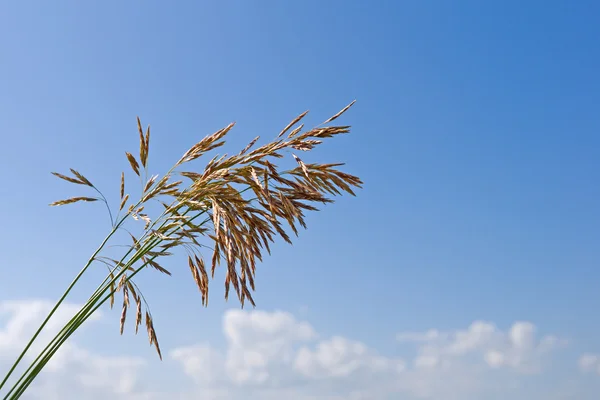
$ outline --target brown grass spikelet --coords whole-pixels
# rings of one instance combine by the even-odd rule
[[[129,198],[129,193],[122,198],[119,209],[120,212],[123,209]]]
[[[126,285],[128,289],[128,294],[130,294],[136,304],[140,299],[140,298],[135,288],[135,286],[133,282],[132,281],[128,281],[127,280]],[[130,305],[130,300],[128,296],[127,302],[128,308]]]
[[[278,138],[282,136],[290,129],[306,116],[308,114],[309,110],[306,111],[299,115],[286,126],[277,136]]]
[[[147,161],[149,153],[150,133],[150,126],[148,125],[146,130],[145,141],[145,154],[144,167],[147,167]]]
[[[148,192],[148,191],[152,186],[158,177],[158,175],[155,175],[151,177],[146,183],[143,190],[144,193]]]
[[[177,163],[176,165],[191,161],[199,157],[203,154],[209,151],[217,148],[225,144],[225,142],[221,140],[233,127],[236,124],[232,123],[226,127],[204,138],[189,149]]]
[[[109,274],[110,280],[111,278],[110,285],[110,308],[112,309],[114,305],[114,299],[116,291],[116,286],[114,282],[114,277],[115,279],[114,273],[111,271]]]
[[[299,157],[293,154],[292,155],[297,162],[300,166],[302,170],[306,177],[310,179],[309,173],[307,167]]]
[[[255,143],[259,140],[260,136],[256,136],[251,142],[249,142],[247,146],[243,149],[242,149],[238,155],[240,155],[240,156],[244,154],[250,149],[254,146]]]
[[[60,206],[73,203],[82,201],[87,202],[91,202],[98,201],[98,199],[97,198],[87,197],[73,197],[71,198],[57,201],[50,204],[50,206]]]
[[[123,302],[121,315],[120,320],[120,334],[122,335],[124,330],[124,326],[126,319],[127,310],[129,306],[129,298],[128,285],[127,285],[123,283],[123,284],[118,285],[122,287],[123,293]],[[123,275],[124,278],[127,275]]]
[[[136,304],[136,314],[135,327],[135,331],[136,335],[138,333],[138,329],[141,324],[142,320],[142,310],[141,299],[138,298]]]
[[[156,332],[154,328],[153,321],[151,316],[147,311],[145,314],[145,318],[148,335],[150,344],[154,344],[156,350],[160,359],[162,360],[162,356],[159,344],[157,339]]]
[[[139,136],[140,145],[139,147],[140,161],[142,165],[142,166],[146,167],[147,153],[147,147],[146,145],[144,133],[142,128],[141,121],[139,117],[137,117],[137,124]]]
[[[120,199],[122,199],[124,198],[125,190],[125,181],[124,172],[122,172],[121,176],[120,193]],[[121,208],[122,210],[122,207]]]
[[[208,305],[208,283],[209,281],[208,276],[203,259],[195,256],[196,265],[198,269],[201,280],[201,285],[200,289],[202,296],[202,303],[206,308]]]
[[[159,264],[155,261],[151,260],[147,260],[148,264],[149,265],[153,268],[162,273],[167,275],[171,276],[171,272],[164,268]]]
[[[126,151],[126,155],[129,162],[134,172],[139,176],[140,174],[139,169],[139,165],[137,161],[133,155],[131,153],[127,152]]]
[[[340,111],[330,118],[324,122],[324,124],[329,123],[340,117],[343,114],[351,107],[355,104],[356,100],[353,100],[352,102],[345,107]]]
[[[202,305],[207,306],[208,302],[208,276],[205,269],[203,260],[195,255],[194,254],[194,258],[188,255],[188,262],[191,273],[195,283],[202,296]]]
[[[289,133],[288,138],[288,139],[292,138],[298,134],[304,127],[304,124],[301,124]],[[301,145],[301,143],[300,142],[297,146]]]
[[[52,172],[53,175],[68,182],[83,185],[92,186],[88,179],[82,180],[79,176],[83,177],[84,176],[78,173],[76,174],[76,178],[70,177],[56,172]],[[73,172],[77,172],[72,169],[71,170]]]
[[[84,184],[88,186],[93,187],[93,185],[87,178],[77,171],[71,168],[70,171]]]

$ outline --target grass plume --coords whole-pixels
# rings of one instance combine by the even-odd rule
[[[100,307],[107,302],[113,307],[116,295],[121,293],[122,300],[119,330],[123,332],[128,321],[133,322],[136,334],[143,321],[151,344],[162,359],[154,321],[148,302],[133,278],[147,267],[166,275],[172,275],[163,262],[176,251],[186,252],[192,278],[200,293],[202,306],[208,306],[210,280],[214,277],[215,270],[221,266],[225,269],[225,300],[232,290],[242,307],[248,302],[255,306],[252,293],[255,289],[256,267],[277,237],[291,243],[287,228],[297,236],[299,227],[306,228],[305,212],[318,210],[317,205],[334,202],[332,197],[345,193],[352,195],[362,184],[361,179],[337,169],[344,164],[305,163],[293,151],[309,152],[327,139],[350,132],[350,126],[327,126],[352,106],[354,101],[319,126],[306,131],[301,123],[308,111],[293,119],[271,142],[256,147],[259,137],[254,138],[243,150],[233,156],[217,155],[209,159],[202,171],[188,168],[189,163],[224,145],[226,136],[235,125],[231,124],[196,142],[163,177],[148,175],[150,127],[143,131],[141,120],[137,119],[139,139],[139,158],[126,151],[126,158],[134,174],[143,180],[139,200],[132,201],[124,173],[120,176],[118,213],[115,220],[105,196],[84,176],[73,168],[70,176],[54,172],[55,176],[70,183],[87,186],[96,191],[101,197],[75,197],[54,202],[53,207],[79,202],[103,201],[108,209],[112,229],[58,301],[0,384],[0,391],[47,323],[84,273],[93,265],[102,264],[108,269],[106,277],[76,314],[34,360],[3,398],[12,400],[20,397],[66,340]],[[143,223],[140,235],[131,235],[132,241],[119,260],[102,255],[117,231],[126,231],[125,222]],[[294,168],[285,171],[275,163],[290,152],[296,163]],[[162,211],[153,217],[144,212],[151,202],[162,203]]]

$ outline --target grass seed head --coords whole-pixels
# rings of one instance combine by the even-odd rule
[[[145,221],[142,233],[137,237],[131,234],[133,243],[127,255],[120,261],[114,260],[106,288],[109,292],[112,307],[115,292],[123,290],[123,303],[119,331],[123,333],[131,293],[136,305],[135,329],[136,333],[144,315],[149,340],[162,360],[151,313],[142,293],[132,280],[133,275],[143,268],[149,267],[167,275],[172,274],[161,266],[161,258],[169,256],[175,248],[185,248],[189,255],[188,262],[192,278],[200,293],[203,305],[208,306],[209,290],[209,275],[203,257],[209,257],[205,249],[212,250],[210,274],[212,279],[218,266],[225,265],[225,299],[231,289],[235,292],[242,307],[247,301],[256,306],[251,292],[255,290],[256,263],[262,261],[264,251],[270,252],[270,246],[278,237],[292,244],[286,228],[298,236],[300,227],[306,228],[305,211],[319,211],[315,205],[334,202],[331,197],[346,193],[354,195],[353,189],[362,187],[362,181],[357,177],[338,170],[344,164],[328,164],[306,163],[292,153],[298,167],[285,171],[272,161],[282,158],[291,150],[309,152],[325,140],[349,132],[350,126],[320,126],[306,131],[303,124],[296,126],[308,113],[304,112],[291,121],[272,142],[253,148],[258,140],[258,136],[234,156],[216,155],[207,162],[203,170],[178,171],[182,164],[197,159],[210,151],[223,146],[226,136],[233,127],[233,123],[205,137],[191,147],[164,177],[153,176],[142,185],[140,201],[133,201],[126,207],[131,195],[125,193],[125,178],[122,172],[120,182],[120,212],[126,209],[124,217]],[[139,162],[130,152],[125,153],[134,173],[140,177],[142,167],[147,175],[150,134],[150,127],[144,133],[139,117],[137,123],[140,146]],[[151,218],[141,211],[150,200],[157,200],[164,208],[159,216]],[[90,181],[74,169],[72,177],[56,173],[54,175],[69,182],[93,187]],[[98,201],[91,197],[74,197],[51,204],[62,205],[82,201]],[[354,101],[323,123],[333,122],[352,106]],[[172,174],[178,174],[189,180],[186,187],[182,181],[171,181]]]

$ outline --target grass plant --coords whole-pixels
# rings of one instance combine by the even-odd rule
[[[73,197],[55,202],[50,206],[60,206],[82,202],[104,202],[113,227],[61,296],[0,383],[0,392],[4,400],[19,399],[51,359],[72,334],[97,310],[107,302],[113,308],[118,294],[122,298],[119,329],[122,335],[129,314],[136,333],[143,323],[150,343],[162,359],[153,317],[146,299],[133,278],[144,269],[151,269],[170,276],[164,261],[176,251],[185,251],[191,277],[198,289],[204,306],[208,306],[209,284],[219,266],[225,267],[225,300],[232,288],[242,307],[248,302],[254,306],[255,274],[256,266],[277,236],[290,243],[289,229],[297,236],[299,227],[306,228],[305,211],[318,211],[316,205],[334,202],[331,197],[345,193],[354,195],[353,189],[362,187],[361,179],[337,169],[343,164],[304,163],[296,152],[310,152],[325,139],[348,133],[350,126],[330,125],[354,104],[353,102],[315,128],[305,130],[301,123],[307,112],[302,113],[288,124],[272,142],[256,147],[259,137],[254,138],[244,149],[233,155],[216,155],[207,162],[203,170],[198,171],[188,168],[191,162],[224,145],[226,136],[235,125],[231,124],[197,142],[163,176],[149,175],[148,166],[150,143],[150,126],[144,129],[138,117],[139,155],[126,154],[131,171],[142,183],[138,199],[134,200],[123,172],[120,181],[120,205],[114,211],[106,198],[94,184],[77,170],[71,169],[69,175],[53,172],[60,179],[89,189],[94,195]],[[86,272],[96,264],[106,265],[107,275],[79,310],[31,362],[10,388],[5,386],[51,318]],[[132,237],[120,259],[105,255],[109,242],[122,230]],[[295,167],[286,171],[274,164],[290,152],[295,161]],[[140,233],[134,236],[125,224],[131,222],[144,225]],[[153,218],[146,211],[155,201],[162,206]]]

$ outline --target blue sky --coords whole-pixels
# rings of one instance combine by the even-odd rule
[[[282,310],[310,323],[324,337],[342,334],[388,356],[411,360],[413,353],[395,339],[399,332],[457,331],[478,320],[491,321],[504,332],[516,321],[531,321],[540,332],[568,340],[547,373],[536,376],[523,396],[553,387],[557,377],[582,390],[578,399],[600,389],[598,376],[580,375],[576,362],[583,353],[600,353],[598,306],[600,218],[600,123],[597,110],[600,103],[598,2],[428,1],[302,1],[181,2],[168,6],[161,2],[14,2],[0,5],[0,117],[3,226],[0,235],[0,301],[56,298],[110,228],[100,206],[85,205],[53,210],[46,204],[81,192],[49,175],[74,167],[90,178],[117,204],[119,172],[127,167],[124,152],[137,149],[136,116],[152,126],[151,168],[163,173],[193,142],[236,120],[226,149],[236,151],[257,134],[270,139],[297,114],[310,108],[309,122],[317,124],[356,98],[358,103],[341,120],[354,128],[352,134],[334,140],[308,159],[321,162],[347,162],[347,171],[360,176],[366,183],[356,198],[345,197],[308,218],[309,228],[290,246],[280,242],[258,270],[257,310]],[[221,331],[224,312],[238,307],[222,300],[222,275],[213,284],[211,307],[202,309],[184,262],[170,264],[175,277],[143,276],[164,348],[174,348],[205,341],[223,350],[227,345]],[[138,356],[149,356],[143,338],[117,338],[118,315],[109,312],[101,328],[82,334],[77,343],[109,353],[123,348]],[[83,286],[72,301],[83,301]]]

